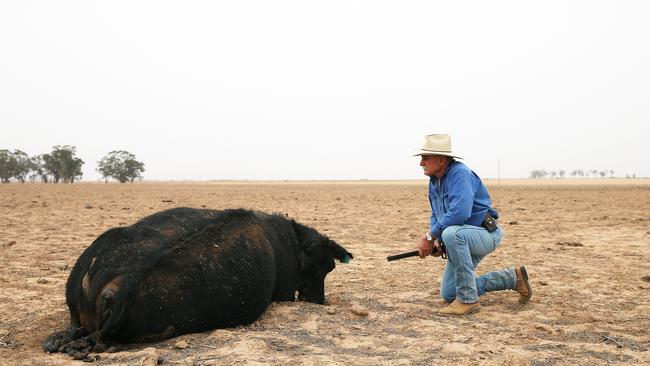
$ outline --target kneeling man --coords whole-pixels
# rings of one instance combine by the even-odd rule
[[[515,290],[520,294],[519,302],[523,304],[530,299],[532,292],[525,266],[520,266],[487,273],[476,277],[475,270],[481,260],[498,247],[505,231],[497,224],[498,212],[491,206],[489,193],[480,178],[464,164],[456,159],[462,159],[452,153],[450,136],[442,134],[426,135],[422,148],[415,156],[421,156],[420,166],[424,169],[424,174],[430,177],[429,190],[429,199],[432,210],[428,232],[420,238],[419,245],[420,259],[429,255],[440,256],[445,252],[448,260],[443,272],[440,291],[442,298],[450,304],[438,312],[444,315],[464,315],[480,311],[479,296],[487,292],[503,290]]]

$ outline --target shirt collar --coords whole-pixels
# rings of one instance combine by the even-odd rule
[[[442,176],[441,175],[441,179],[446,176],[449,172],[453,164],[454,165],[459,162],[455,161],[457,160],[452,160],[445,169],[445,170]],[[431,176],[430,179],[431,180],[435,181],[437,178],[435,175],[433,176]]]

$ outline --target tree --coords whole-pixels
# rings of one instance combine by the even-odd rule
[[[530,172],[530,178],[537,179],[541,178],[545,178],[549,173],[545,170],[534,170]]]
[[[114,155],[115,151],[113,151],[98,161],[98,166],[96,169],[102,176],[105,182],[108,183],[108,179],[117,175],[117,168],[119,163]]]
[[[43,158],[44,154],[33,156],[30,160],[31,170],[33,174],[30,175],[30,179],[33,183],[38,176],[44,183],[48,183],[49,179],[48,180],[49,176],[45,168],[45,162]]]
[[[6,149],[2,149],[0,152],[0,181],[3,183],[9,183],[11,177],[13,177],[16,163],[15,159],[13,155],[10,151]]]
[[[565,170],[559,170],[558,173],[560,177],[560,178],[564,178],[564,176],[566,172]]]
[[[51,176],[52,182],[57,183],[59,182],[61,176],[60,171],[59,165],[55,159],[49,154],[42,154],[41,157],[43,161],[43,168],[46,176]]]
[[[29,156],[21,150],[14,150],[13,155],[15,161],[15,165],[13,175],[20,183],[24,183],[28,174],[31,169],[31,164]]]
[[[584,170],[579,169],[575,169],[571,171],[570,175],[574,177],[583,177],[585,173]]]
[[[137,178],[141,180],[144,177],[140,174],[145,171],[144,167],[144,163],[135,160],[135,156],[133,156],[133,159],[129,159],[124,162],[125,166],[126,173],[125,177],[128,178],[130,183],[131,183]],[[120,182],[124,182],[121,179]]]
[[[0,151],[0,181],[3,183],[9,183],[11,178],[14,178],[23,184],[31,168],[29,156],[21,150],[15,150],[11,152],[8,150],[4,149]]]
[[[75,180],[80,180],[83,174],[81,168],[84,163],[81,159],[76,157],[76,149],[74,146],[64,145],[65,146],[56,145],[50,154],[43,154],[42,158],[45,164],[44,168],[47,173],[51,175],[54,182],[57,183],[61,180],[65,183],[74,183]]]
[[[132,183],[136,178],[142,179],[141,173],[145,172],[144,163],[137,161],[135,155],[126,151],[120,150],[110,152],[100,160],[98,162],[98,166],[96,170],[102,175],[106,183],[109,177],[117,180],[121,183],[130,182]]]

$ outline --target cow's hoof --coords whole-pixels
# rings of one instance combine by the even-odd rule
[[[93,352],[101,353],[106,351],[107,347],[102,343],[96,343],[94,347],[93,348]]]
[[[72,340],[70,336],[70,332],[66,330],[66,331],[57,332],[49,336],[43,344],[43,349],[47,352],[53,353],[55,352],[59,352],[61,347]]]
[[[88,357],[88,352],[87,352],[71,350],[67,352],[69,353],[68,354],[74,358],[72,359],[79,360],[86,360]]]
[[[58,352],[59,348],[61,347],[62,343],[59,339],[49,339],[44,342],[43,347],[44,351],[51,353]]]

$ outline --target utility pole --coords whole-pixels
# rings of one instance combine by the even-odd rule
[[[501,183],[500,170],[500,159],[498,159],[498,183],[499,187]]]

